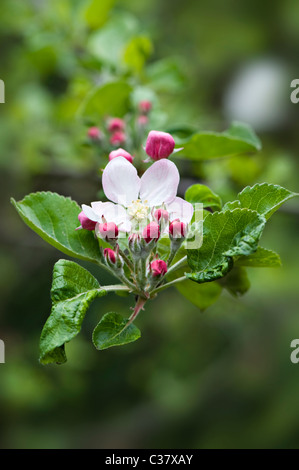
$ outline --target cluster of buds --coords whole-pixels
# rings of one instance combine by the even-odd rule
[[[140,101],[139,104],[138,108],[139,114],[137,118],[137,122],[139,127],[141,128],[145,128],[148,124],[149,120],[149,114],[152,108],[152,104],[150,101],[146,100],[142,101]]]
[[[96,237],[110,244],[114,248],[102,248],[102,258],[106,266],[125,282],[133,288],[134,286],[146,296],[148,291],[159,284],[167,273],[168,268],[187,234],[187,225],[178,219],[169,222],[169,214],[166,209],[160,208],[153,211],[153,221],[147,224],[142,231],[130,234],[128,238],[128,247],[127,254],[121,250],[118,243],[119,229],[115,223],[111,222],[105,222],[101,223],[92,221],[82,212],[78,216],[81,225],[78,229],[94,230]],[[166,228],[171,242],[169,256],[167,260],[160,259],[156,253],[158,240]],[[129,269],[129,278],[125,275],[124,265],[126,264]]]
[[[110,138],[109,140],[111,145],[116,146],[116,147],[121,145],[125,143],[127,139],[125,131],[125,122],[123,119],[114,117],[116,118],[111,118],[108,123],[108,131],[110,134]]]
[[[117,147],[123,144],[127,141],[127,136],[125,130],[125,121],[120,118],[115,117],[109,119],[106,127],[108,135],[96,126],[89,127],[87,131],[87,138],[89,143],[93,145],[99,146],[99,145],[105,149],[108,143],[109,146]]]
[[[91,207],[86,205],[82,205],[83,212],[79,213],[80,229],[92,230],[99,241],[103,264],[136,294],[144,299],[156,294],[155,290],[160,288],[168,271],[170,266],[187,235],[187,227],[193,217],[193,208],[192,204],[176,196],[179,182],[179,173],[175,164],[167,159],[174,149],[174,140],[171,135],[164,132],[151,131],[148,136],[146,144],[146,151],[152,160],[156,160],[139,178],[137,170],[133,164],[133,157],[128,151],[121,148],[110,151],[109,156],[109,162],[103,171],[102,182],[103,191],[109,202],[98,201],[91,203]],[[117,132],[125,127],[122,120],[115,118],[109,124],[111,132]],[[160,238],[168,237],[169,254],[165,254],[165,246]],[[143,112],[148,113],[151,107],[143,105]]]

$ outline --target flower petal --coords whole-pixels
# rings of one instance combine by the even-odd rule
[[[165,159],[163,159],[156,162],[148,168],[141,178],[140,196],[143,201],[147,200],[150,206],[160,205],[163,203],[169,203],[175,198],[180,178],[178,170],[174,163]]]
[[[188,224],[191,220],[193,215],[194,210],[192,204],[179,197],[177,197],[169,204],[167,204],[167,210],[169,213],[170,217],[170,221],[173,221],[175,219],[179,219],[180,221]]]
[[[138,199],[138,195],[140,187],[140,178],[138,177],[136,168],[123,157],[117,157],[110,161],[105,168],[102,177],[102,184],[104,192],[107,198],[113,202],[122,204],[126,207],[130,205],[132,201]]]
[[[97,213],[95,213],[95,212],[91,207],[84,204],[82,204],[82,209],[87,218],[95,222],[97,222],[101,221],[101,219]]]
[[[94,212],[95,213],[100,216],[100,220],[102,221],[102,215],[107,222],[114,222],[118,226],[119,230],[127,232],[131,230],[131,225],[129,217],[126,210],[123,206],[109,202],[104,202],[106,203],[100,201],[96,202],[92,202],[91,205]]]

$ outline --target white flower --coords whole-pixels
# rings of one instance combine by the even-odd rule
[[[191,220],[193,213],[193,205],[181,198],[176,196],[180,178],[178,170],[176,166],[173,162],[166,159],[159,160],[149,167],[140,178],[135,167],[123,157],[117,157],[110,161],[104,170],[102,177],[102,184],[105,195],[111,202],[92,202],[90,207],[86,205],[82,205],[82,209],[87,217],[91,220],[97,222],[103,222],[104,218],[107,222],[113,222],[118,226],[121,231],[127,232],[139,230],[152,220],[153,209],[162,207],[168,211],[170,221],[178,219],[188,224]]]

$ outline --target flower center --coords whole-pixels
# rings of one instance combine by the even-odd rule
[[[130,218],[135,220],[137,222],[141,222],[148,218],[149,213],[150,209],[149,206],[146,205],[147,201],[146,199],[143,203],[141,200],[137,199],[136,201],[132,201],[132,204],[128,207],[127,212]]]

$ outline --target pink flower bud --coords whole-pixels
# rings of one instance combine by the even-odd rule
[[[152,240],[158,241],[156,240],[158,240],[160,236],[160,232],[159,225],[155,222],[151,222],[151,223],[147,225],[144,229],[142,234],[145,241],[148,243]]]
[[[110,222],[106,223],[97,223],[96,228],[96,235],[103,239],[108,241],[111,240],[116,240],[118,236],[119,231],[117,225],[113,222]]]
[[[109,248],[105,248],[103,254],[104,252],[104,256],[106,259],[106,260],[110,259],[108,260],[113,264],[117,263],[116,262],[116,256],[115,252],[111,249]]]
[[[91,231],[95,229],[96,223],[88,218],[84,213],[85,212],[81,211],[78,216],[81,226],[76,229],[84,229],[89,230]]]
[[[109,139],[111,144],[115,146],[120,145],[124,143],[125,143],[126,139],[126,135],[124,132],[120,131],[116,131]]]
[[[160,222],[164,222],[162,221],[168,222],[169,218],[169,214],[166,210],[162,209],[158,209],[154,212],[153,216],[155,220],[159,223]]]
[[[139,102],[139,111],[142,113],[146,114],[150,112],[152,108],[152,103],[150,101],[146,100]]]
[[[125,122],[120,118],[112,118],[109,122],[108,127],[108,131],[112,133],[114,133],[118,131],[124,131],[125,127]]]
[[[133,163],[133,159],[134,157],[129,153],[121,148],[119,148],[119,149],[111,151],[109,155],[109,161],[117,157],[123,157],[131,163]]]
[[[101,130],[94,126],[89,128],[87,134],[90,139],[95,140],[100,140],[102,136]]]
[[[173,138],[170,134],[164,132],[156,131],[150,131],[146,143],[146,153],[154,160],[159,160],[164,158],[168,158],[173,151],[175,146],[175,142]]]
[[[185,223],[181,222],[179,219],[175,219],[170,225],[169,228],[169,232],[173,238],[185,238],[186,236],[187,231],[187,227]]]
[[[153,277],[164,276],[167,272],[167,266],[166,262],[160,259],[156,259],[158,260],[154,260],[151,264],[150,262],[150,269]]]
[[[148,117],[144,115],[142,115],[138,117],[137,122],[140,127],[144,127],[147,126],[147,125],[149,121]]]

